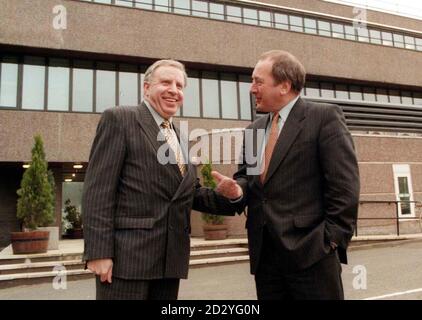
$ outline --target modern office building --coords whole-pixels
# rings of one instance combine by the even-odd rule
[[[257,1],[235,0],[98,0],[90,1],[68,0],[0,0],[0,247],[9,244],[9,231],[20,229],[16,214],[17,191],[24,170],[23,166],[29,159],[35,133],[40,133],[44,140],[47,158],[56,178],[56,225],[60,225],[62,208],[66,198],[79,207],[85,171],[96,127],[102,111],[117,105],[138,105],[142,98],[143,73],[150,63],[160,58],[173,58],[186,63],[189,77],[185,103],[177,120],[188,120],[189,129],[202,128],[206,130],[244,128],[257,117],[249,91],[251,73],[259,55],[266,50],[279,49],[290,51],[302,61],[308,72],[306,87],[301,94],[305,99],[337,103],[343,108],[358,154],[361,178],[361,199],[360,216],[359,226],[358,234],[388,232],[419,232],[418,207],[411,203],[394,204],[387,201],[408,200],[422,200],[422,21],[416,19],[319,0],[267,0]],[[230,236],[244,235],[244,216],[229,218]],[[192,214],[192,235],[201,235],[199,214]],[[231,165],[217,165],[218,169],[228,174],[234,172],[233,156]],[[380,218],[396,218],[396,211],[401,221]]]

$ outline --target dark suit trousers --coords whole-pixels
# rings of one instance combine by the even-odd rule
[[[99,300],[177,300],[179,288],[180,279],[167,279],[145,280],[127,280],[113,277],[111,284],[107,282],[101,282],[98,276],[96,278],[96,299]]]
[[[286,269],[285,257],[283,258],[279,248],[276,247],[267,229],[264,226],[264,234],[263,245],[258,269],[255,278],[258,300],[344,300],[343,287],[341,277],[341,265],[338,258],[337,252],[333,251],[322,259],[306,269],[295,271],[290,271]]]

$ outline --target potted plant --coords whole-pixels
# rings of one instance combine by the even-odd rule
[[[17,192],[18,196],[17,207],[17,218],[22,222],[23,232],[12,232],[11,237],[12,247],[14,254],[31,253],[39,253],[46,252],[48,247],[49,231],[45,231],[37,230],[38,227],[43,227],[47,226],[54,221],[54,206],[55,196],[54,189],[45,156],[42,139],[39,134],[34,137],[35,143],[32,152],[32,160],[29,167],[24,173],[21,183],[21,187]]]
[[[81,213],[77,210],[76,206],[72,205],[70,199],[65,200],[65,205],[64,212],[65,210],[66,219],[68,223],[68,230],[70,237],[74,239],[78,239],[83,238],[82,219]]]
[[[205,223],[203,226],[204,236],[205,240],[221,240],[227,238],[227,226],[224,222],[224,216],[205,213],[202,213],[202,218]],[[216,188],[216,183],[214,179],[211,174],[212,168],[211,164],[209,162],[205,163],[201,169],[201,173],[203,180],[203,185],[212,189]]]

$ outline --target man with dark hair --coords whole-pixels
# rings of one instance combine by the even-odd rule
[[[268,113],[250,125],[245,131],[251,130],[258,147],[256,158],[262,160],[252,164],[244,160],[253,158],[247,154],[255,151],[257,146],[251,146],[245,134],[242,162],[233,180],[213,171],[213,175],[219,181],[217,191],[235,201],[239,205],[248,206],[247,223],[251,271],[255,276],[258,299],[344,299],[340,262],[347,263],[346,250],[356,225],[359,194],[359,171],[352,138],[346,126],[345,119],[340,108],[336,105],[315,103],[301,99],[300,94],[305,82],[305,69],[296,57],[285,51],[274,50],[264,53],[253,70],[251,92],[256,97],[256,110]],[[259,174],[253,174],[253,167],[260,167]],[[265,129],[261,142],[258,133]]]
[[[97,275],[96,287],[97,299],[177,299],[180,278],[187,278],[189,264],[190,244],[190,212],[192,207],[199,211],[221,214],[231,212],[230,203],[210,190],[199,186],[196,176],[196,170],[192,164],[188,163],[187,154],[180,146],[179,132],[172,122],[172,118],[183,103],[183,93],[187,77],[184,67],[180,62],[172,60],[160,60],[151,65],[145,73],[144,86],[144,103],[135,107],[117,107],[108,109],[102,114],[91,150],[89,165],[85,179],[82,204],[83,208],[85,244],[84,260],[88,262],[86,267]],[[167,146],[170,162],[160,157],[160,151]]]

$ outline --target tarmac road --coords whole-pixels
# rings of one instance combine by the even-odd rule
[[[349,265],[343,265],[343,281],[346,299],[360,300],[368,298],[396,300],[407,300],[422,299],[422,242],[415,241],[387,247],[376,247],[354,250],[349,253]],[[189,270],[189,280],[182,280],[179,295],[180,300],[256,300],[254,279],[249,273],[249,263],[240,263],[233,265],[216,266]],[[0,300],[15,300],[19,299],[28,300],[90,300],[95,298],[95,292],[94,279],[67,281],[67,289],[55,290],[52,284],[41,284],[4,289],[0,290]]]

